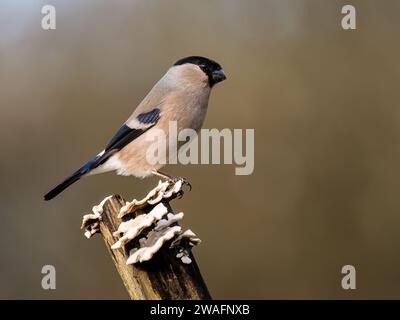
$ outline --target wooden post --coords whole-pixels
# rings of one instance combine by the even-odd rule
[[[212,299],[202,277],[200,271],[192,254],[190,254],[191,264],[183,264],[180,259],[176,258],[176,253],[167,246],[163,246],[149,261],[130,265],[126,265],[127,258],[129,257],[129,252],[135,243],[127,243],[124,247],[114,250],[110,248],[118,239],[112,235],[117,229],[122,220],[117,217],[120,209],[126,202],[118,195],[112,197],[104,203],[103,211],[100,222],[100,231],[104,239],[107,248],[121,277],[130,297],[135,300],[184,299]],[[134,216],[144,213],[149,213],[145,209],[136,211]],[[164,204],[172,211],[168,201],[163,201]],[[123,217],[122,221],[125,221],[127,217]]]

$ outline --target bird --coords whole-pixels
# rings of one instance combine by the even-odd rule
[[[163,130],[168,138],[168,127],[170,121],[176,121],[178,130],[191,129],[199,131],[203,124],[206,115],[211,89],[218,83],[226,79],[225,73],[220,64],[213,60],[202,56],[188,56],[175,62],[152,88],[122,126],[115,134],[103,150],[83,165],[45,195],[44,200],[51,200],[81,178],[87,176],[111,171],[115,171],[117,175],[133,176],[139,178],[145,178],[151,176],[158,176],[171,181],[175,178],[159,170],[165,164],[159,163],[149,163],[146,158],[146,151],[152,143],[150,137],[159,129]]]

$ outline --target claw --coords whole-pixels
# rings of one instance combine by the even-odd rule
[[[188,180],[186,178],[182,177],[171,177],[170,180],[173,183],[177,183],[175,182],[181,181],[182,183],[182,185],[187,186],[189,189],[190,192],[192,190],[192,186]]]
[[[166,180],[174,184],[179,181],[183,182],[182,183],[182,185],[188,186],[190,191],[192,190],[192,186],[186,178],[182,177],[173,177],[165,173],[155,170],[153,170],[152,173],[157,176],[161,177]]]

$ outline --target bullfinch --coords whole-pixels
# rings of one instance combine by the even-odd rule
[[[131,175],[141,178],[156,175],[169,179],[174,178],[158,170],[164,165],[160,162],[154,163],[147,160],[146,152],[154,141],[153,137],[157,129],[162,129],[168,140],[169,122],[176,121],[178,131],[188,128],[198,131],[202,127],[206,114],[211,90],[215,84],[227,79],[221,65],[210,59],[199,56],[190,56],[177,61],[154,86],[128,119],[116,133],[104,149],[44,196],[44,200],[49,200],[53,198],[82,177],[90,175],[113,171],[120,175]]]

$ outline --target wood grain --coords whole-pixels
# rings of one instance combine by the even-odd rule
[[[137,240],[132,241],[120,249],[112,250],[111,247],[118,239],[112,235],[117,229],[122,220],[117,218],[118,212],[125,202],[120,196],[116,195],[111,198],[105,203],[101,221],[100,222],[100,230],[109,253],[112,258],[131,299],[138,300],[154,300],[165,299],[169,300],[192,299],[211,299],[211,297],[195,260],[191,253],[190,257],[193,263],[189,264],[183,264],[180,259],[175,257],[177,251],[169,249],[169,243],[165,244],[161,250],[155,254],[151,260],[149,261],[132,265],[126,265],[126,261],[129,256],[129,251],[137,244]],[[137,211],[134,215],[148,213],[151,207]],[[173,211],[168,202],[163,202],[170,210],[171,213]],[[130,218],[133,214],[123,217],[122,222]]]

